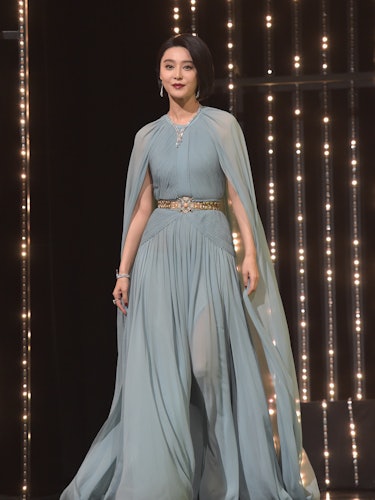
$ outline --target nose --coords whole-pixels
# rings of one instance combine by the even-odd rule
[[[182,79],[181,68],[178,66],[176,66],[175,71],[174,77],[176,80],[180,80]]]

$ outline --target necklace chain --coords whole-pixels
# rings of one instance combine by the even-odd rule
[[[169,119],[170,122],[174,128],[176,132],[176,148],[178,148],[182,142],[184,133],[187,128],[197,116],[201,108],[199,107],[196,113],[188,123],[184,125],[179,125],[174,123],[171,118],[167,115]]]

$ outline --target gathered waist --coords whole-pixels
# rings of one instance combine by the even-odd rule
[[[223,201],[221,200],[203,201],[205,200],[195,200],[191,197],[187,196],[183,196],[173,200],[158,200],[157,204],[158,208],[175,210],[180,212],[187,213],[196,210],[223,210]]]

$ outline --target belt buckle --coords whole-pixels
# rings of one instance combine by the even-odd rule
[[[182,196],[184,197],[177,198],[178,203],[177,207],[179,211],[183,213],[187,213],[192,211],[194,206],[192,197],[186,196]]]

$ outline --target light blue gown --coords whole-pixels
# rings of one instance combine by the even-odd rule
[[[138,195],[148,167],[151,173],[155,199],[175,199],[182,196],[191,196],[197,200],[220,200],[225,198],[227,178],[239,194],[252,225],[259,263],[260,281],[257,291],[249,299],[239,281],[230,220],[223,211],[199,210],[186,213],[160,208],[154,210],[145,229],[133,266],[127,318],[118,312],[118,360],[115,392],[109,416],[91,447],[75,478],[61,496],[61,500],[87,500],[106,499],[129,500],[233,500],[317,499],[319,494],[314,474],[302,448],[297,387],[287,327],[262,227],[257,210],[246,148],[240,127],[232,115],[213,108],[203,107],[185,130],[181,144],[176,148],[176,130],[166,115],[145,127],[137,134],[129,167],[125,200],[123,245]],[[271,420],[269,399],[273,401],[275,412]]]

